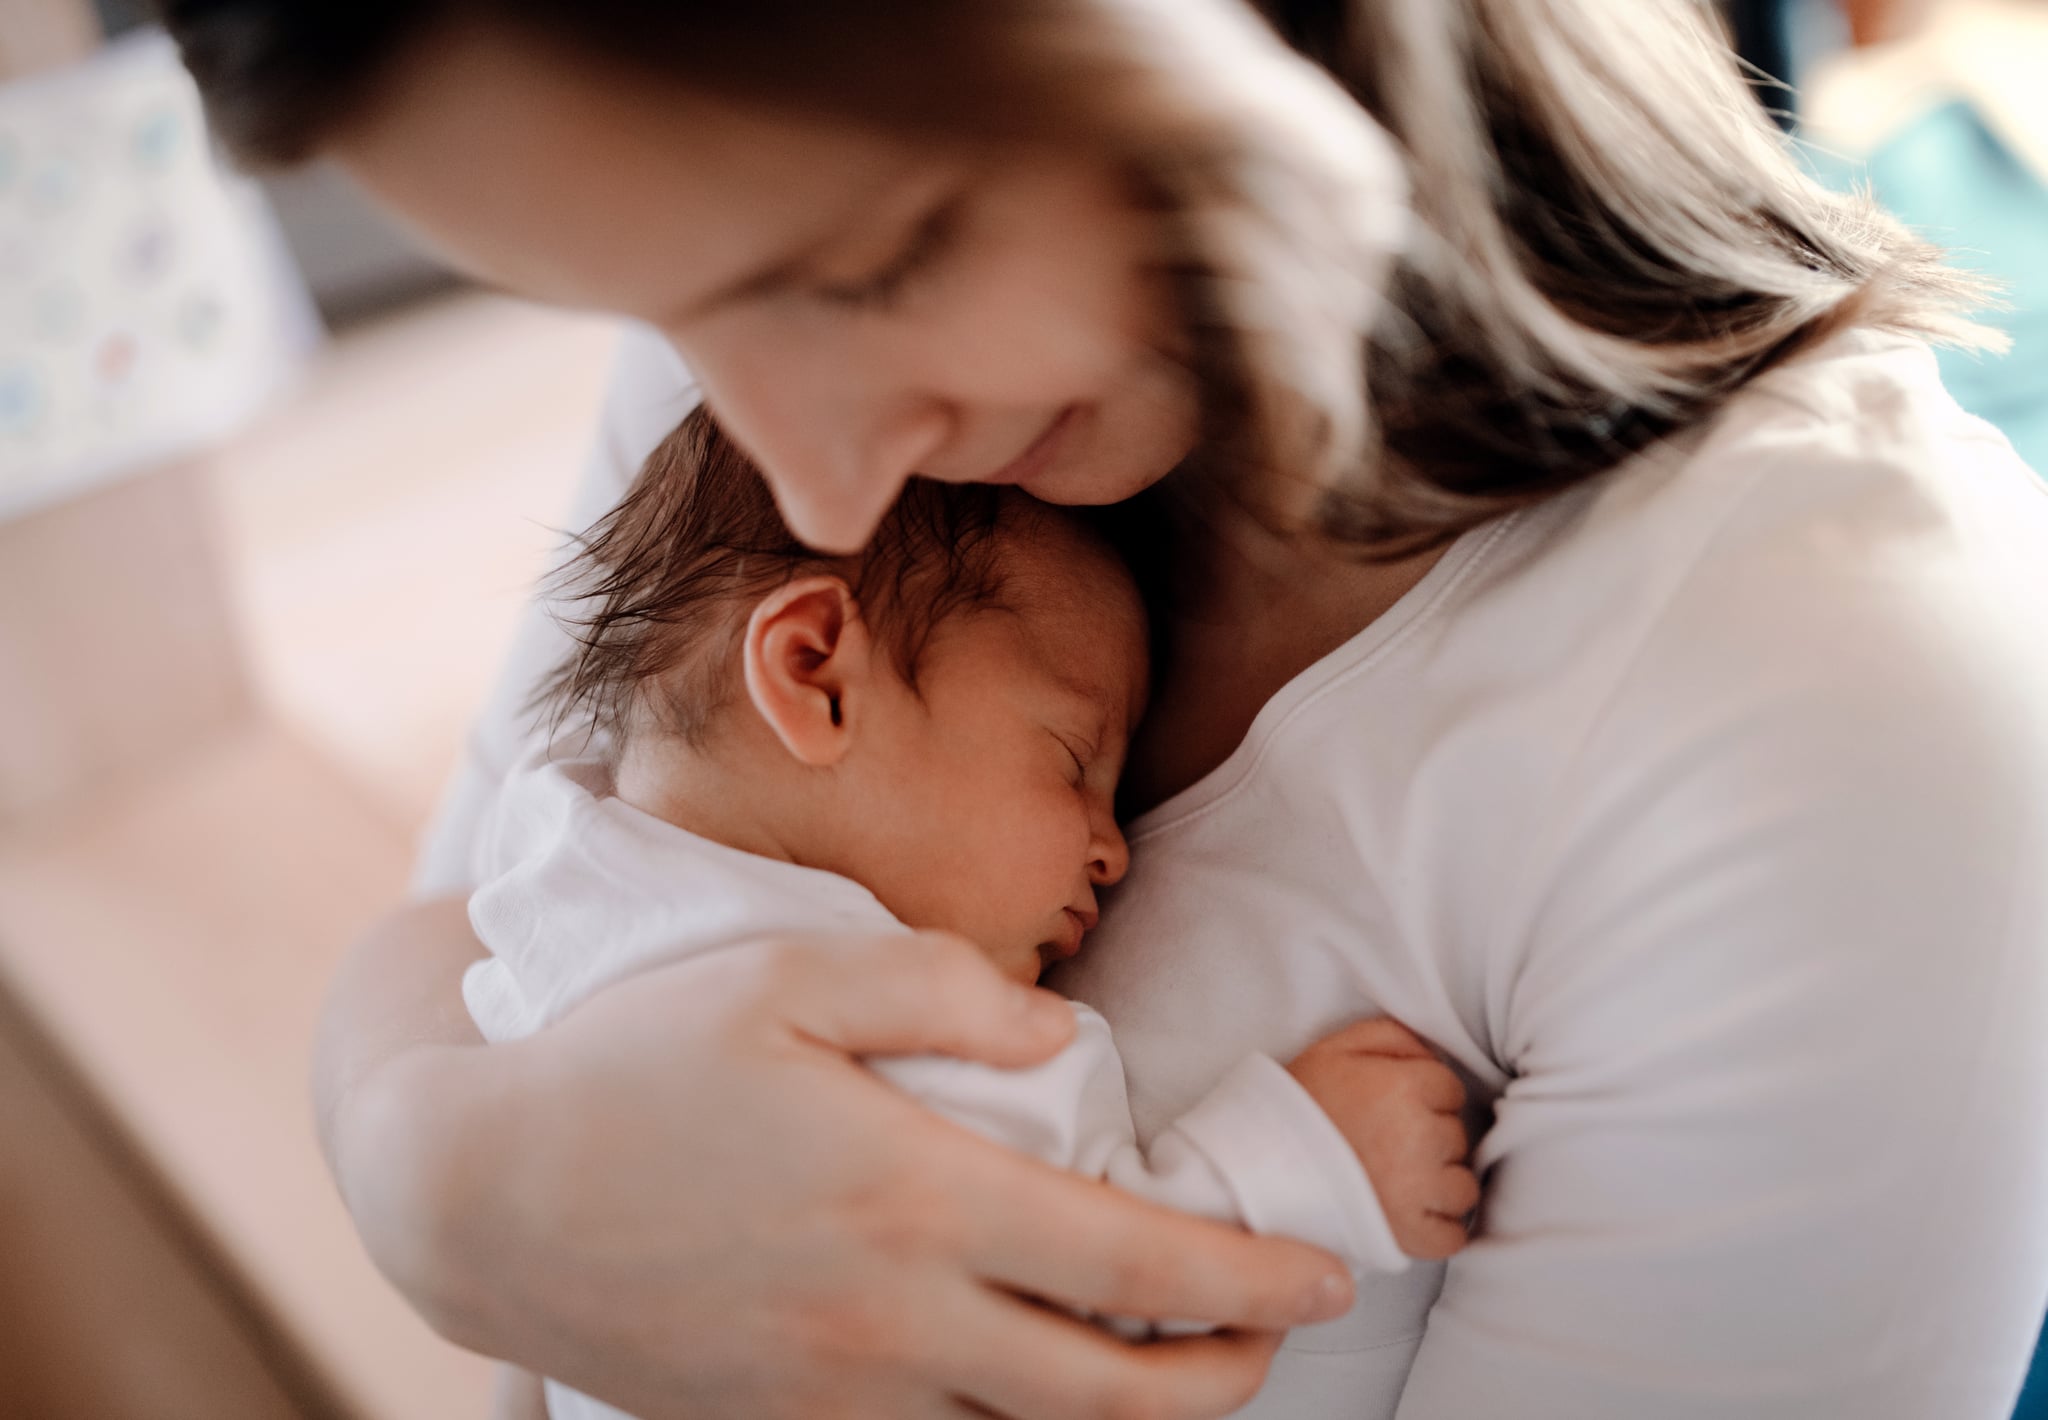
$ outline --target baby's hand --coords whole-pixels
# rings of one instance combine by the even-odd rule
[[[1434,1260],[1450,1257],[1466,1244],[1468,1233],[1466,1220],[1481,1196],[1475,1175],[1467,1164],[1469,1141],[1460,1114],[1465,1102],[1465,1087],[1416,1034],[1389,1018],[1355,1023],[1314,1043],[1290,1064],[1289,1070],[1348,1139],[1363,1164],[1400,1248],[1411,1257]]]

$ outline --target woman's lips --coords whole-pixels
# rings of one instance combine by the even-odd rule
[[[1047,469],[1056,457],[1068,433],[1081,412],[1081,405],[1075,404],[1063,408],[1040,435],[1016,457],[981,481],[996,484],[1025,486]]]

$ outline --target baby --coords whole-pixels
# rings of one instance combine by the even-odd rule
[[[1113,812],[1125,747],[1146,705],[1146,615],[1129,571],[1080,519],[1010,490],[913,482],[861,555],[817,556],[789,536],[758,473],[699,409],[654,452],[625,501],[590,532],[569,574],[583,598],[579,651],[542,693],[557,716],[589,716],[598,751],[579,761],[534,760],[507,782],[483,852],[470,918],[492,956],[469,969],[464,996],[486,1038],[501,1042],[541,1029],[593,994],[658,964],[793,933],[948,929],[979,945],[999,968],[1025,983],[1079,950],[1129,856]],[[1461,1092],[1434,1059],[1376,1057],[1293,1072],[1260,1055],[1239,1061],[1192,1111],[1141,1147],[1132,1125],[1121,1064],[1104,1017],[1077,1002],[1075,1040],[1048,1064],[1013,1072],[945,1058],[874,1059],[875,1072],[935,1110],[999,1142],[1177,1208],[1319,1244],[1362,1273],[1402,1270],[1459,1161],[1431,1153]],[[553,1420],[618,1414],[550,1381],[546,1403]]]

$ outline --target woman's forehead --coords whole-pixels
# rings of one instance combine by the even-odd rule
[[[481,279],[546,301],[611,310],[663,323],[835,237],[896,186],[946,160],[940,149],[872,129],[737,103],[624,69],[599,66],[555,48],[494,29],[466,26],[442,33],[407,57],[361,118],[346,128],[329,151],[379,201],[455,263]]]

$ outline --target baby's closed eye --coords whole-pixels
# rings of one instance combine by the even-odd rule
[[[1053,736],[1070,761],[1073,781],[1077,786],[1087,777],[1090,768],[1097,758],[1098,752],[1092,743],[1071,735],[1055,732]]]

